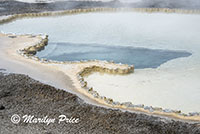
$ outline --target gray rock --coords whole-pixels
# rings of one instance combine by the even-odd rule
[[[4,110],[6,108],[2,105],[0,105],[0,110]]]
[[[189,113],[189,116],[200,116],[200,113],[196,112],[193,112]]]
[[[132,102],[125,102],[121,103],[121,104],[127,107],[132,107],[133,106]]]

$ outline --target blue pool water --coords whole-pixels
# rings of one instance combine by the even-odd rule
[[[129,64],[130,65],[134,64],[135,68],[139,69],[142,68],[156,68],[162,64],[170,60],[177,58],[190,56],[192,54],[184,51],[173,51],[157,49],[138,48],[134,47],[115,46],[91,44],[90,45],[84,44],[60,43],[49,43],[49,44],[45,49],[45,50],[38,52],[36,55],[41,58],[45,58],[50,60],[63,61],[70,61],[91,60],[95,60],[93,59],[102,60],[113,61],[117,63]]]

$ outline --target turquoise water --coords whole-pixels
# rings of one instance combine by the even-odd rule
[[[151,49],[143,48],[129,47],[115,46],[91,44],[90,45],[84,44],[61,43],[49,43],[48,47],[47,45],[45,49],[45,50],[38,52],[36,55],[41,58],[45,58],[50,60],[65,61],[70,61],[91,60],[102,60],[113,61],[117,63],[129,64],[130,65],[134,64],[134,65],[136,69],[147,68],[155,68],[168,61],[177,58],[190,56],[192,54],[184,51],[173,51],[157,49]]]

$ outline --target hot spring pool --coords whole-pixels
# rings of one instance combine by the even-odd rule
[[[194,15],[175,14],[153,13],[151,14],[145,13],[117,12],[119,13],[89,13],[70,16],[31,18],[22,19],[6,24],[0,26],[0,30],[7,33],[11,32],[19,34],[28,33],[45,33],[49,35],[49,44],[45,49],[37,54],[37,56],[60,61],[70,60],[70,61],[95,59],[104,60],[112,60],[118,63],[131,64],[135,64],[135,73],[123,76],[94,73],[86,78],[88,84],[94,88],[101,96],[112,98],[116,101],[123,102],[130,101],[136,104],[143,104],[150,106],[181,110],[185,113],[195,111],[200,113],[200,36],[200,15]]]

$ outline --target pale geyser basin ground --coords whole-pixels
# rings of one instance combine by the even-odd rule
[[[18,20],[14,22],[0,26],[0,30],[5,32],[24,33],[32,33],[36,34],[41,33],[47,33],[49,36],[50,42],[64,42],[84,44],[97,44],[123,46],[136,47],[140,47],[152,49],[179,50],[190,52],[192,55],[188,57],[180,58],[171,60],[154,69],[149,68],[143,69],[136,69],[134,73],[129,75],[119,76],[92,74],[87,79],[89,86],[93,86],[95,90],[104,96],[112,98],[116,101],[124,102],[129,101],[133,102],[135,104],[144,104],[150,106],[167,108],[181,110],[186,113],[188,112],[195,111],[200,112],[200,44],[200,37],[199,39],[200,31],[200,15],[169,14],[153,13],[154,14],[142,13],[90,13],[88,14],[84,14],[69,16],[55,17],[57,18],[50,17],[26,19]]]

